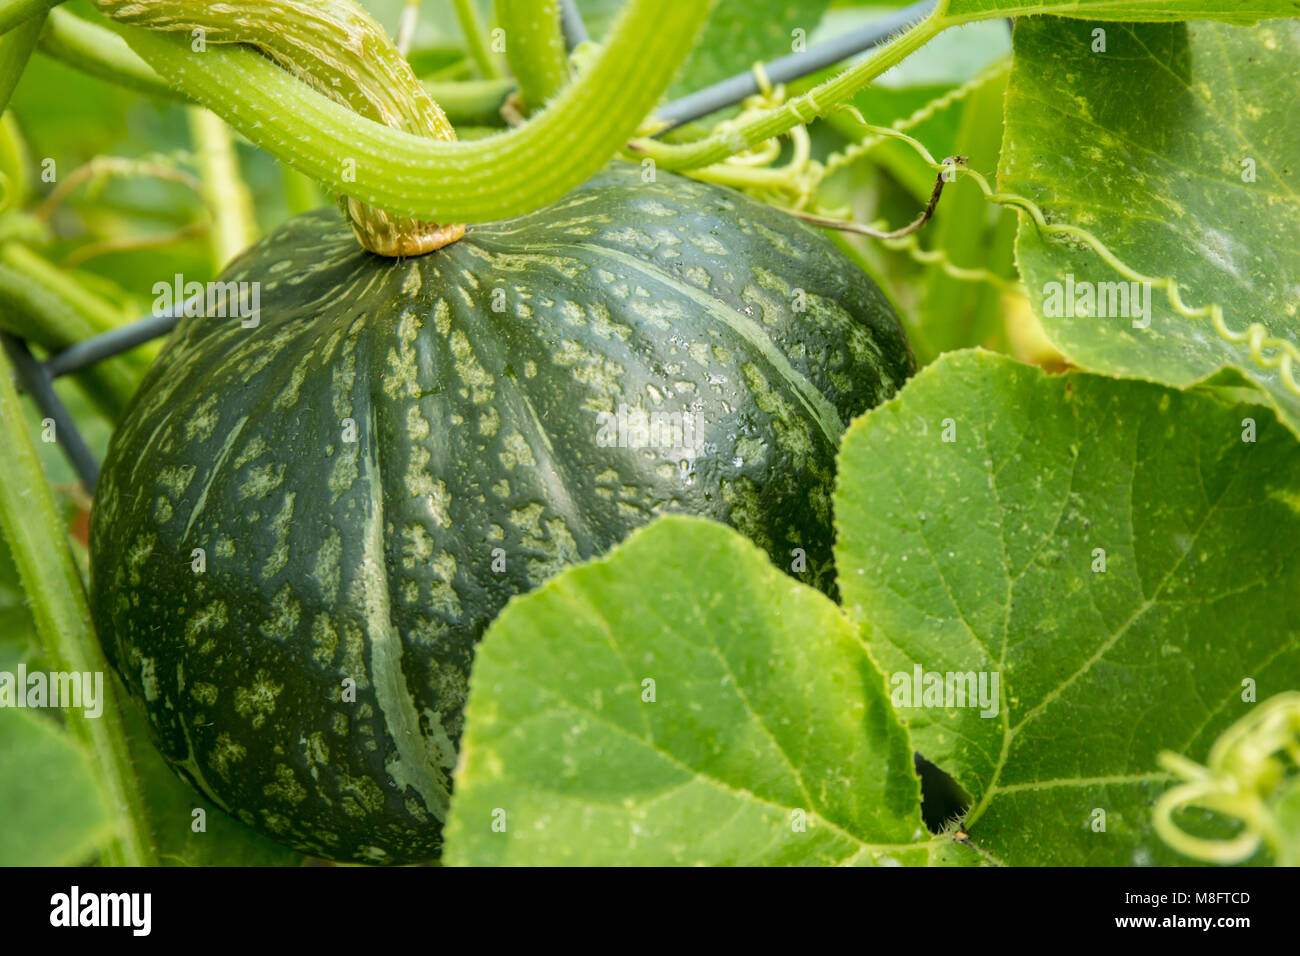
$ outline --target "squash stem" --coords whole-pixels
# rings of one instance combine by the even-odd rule
[[[554,201],[607,164],[658,101],[691,46],[712,4],[677,0],[629,0],[600,54],[552,103],[523,126],[473,142],[440,141],[379,125],[316,92],[254,51],[235,45],[208,44],[201,69],[196,68],[188,37],[121,26],[122,36],[157,72],[214,111],[255,144],[327,186],[378,208],[442,222],[483,222],[525,214]]]
[[[190,67],[196,59],[203,67],[193,72],[220,72],[216,53],[223,45],[246,44],[256,48],[291,77],[321,92],[347,109],[384,125],[429,140],[455,141],[454,130],[381,26],[351,0],[325,0],[311,4],[280,2],[235,5],[202,3],[195,0],[157,0],[143,5],[135,0],[95,0],[99,9],[117,23],[137,25],[151,30],[184,34]],[[341,204],[364,248],[384,256],[420,255],[462,237],[465,228],[393,214],[347,192]],[[344,159],[342,171],[348,179],[358,160],[354,156]]]
[[[403,58],[409,58],[411,48],[419,21],[421,0],[406,0],[401,13],[394,41],[396,48]]]
[[[56,8],[51,10],[45,29],[40,37],[39,48],[42,53],[80,71],[111,83],[157,97],[185,103],[194,102],[184,92],[173,87],[134,52],[121,35],[96,23]],[[463,124],[502,125],[498,110],[516,84],[509,79],[475,80],[455,82],[423,82],[424,87],[443,110],[452,126]],[[320,204],[318,197],[305,208],[317,208]]]
[[[82,584],[67,543],[67,535],[25,424],[22,407],[13,384],[13,366],[0,349],[0,439],[6,452],[0,456],[0,528],[9,544],[30,602],[43,652],[57,671],[108,674],[108,666],[94,632]],[[119,814],[123,825],[113,844],[105,850],[106,861],[114,865],[157,866],[157,860],[111,679],[104,681],[103,711],[98,718],[87,717],[81,709],[69,708],[64,714],[69,731],[90,750],[113,812]]]

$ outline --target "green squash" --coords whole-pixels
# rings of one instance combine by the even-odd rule
[[[297,216],[234,261],[220,281],[260,283],[260,321],[249,329],[237,318],[184,318],[146,379],[111,442],[93,510],[91,605],[107,655],[146,710],[162,752],[177,770],[223,809],[277,839],[330,859],[399,863],[437,856],[475,643],[505,602],[568,565],[605,551],[660,512],[685,512],[728,521],[806,582],[833,587],[831,497],[837,443],[849,419],[895,393],[915,366],[899,322],[881,292],[821,235],[784,214],[728,190],[663,173],[651,184],[625,165],[608,170],[551,207],[512,221],[472,227],[465,239],[420,259],[385,260],[364,252],[334,211]]]

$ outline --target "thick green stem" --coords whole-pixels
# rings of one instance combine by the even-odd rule
[[[209,234],[215,268],[219,270],[258,239],[259,232],[254,214],[252,196],[240,173],[233,138],[224,122],[213,113],[200,107],[191,107],[188,111],[189,124],[204,190],[214,220]]]
[[[690,48],[711,4],[676,0],[630,0],[596,61],[545,110],[525,125],[487,139],[455,143],[434,141],[378,125],[319,95],[251,50],[236,46],[210,47],[201,59],[189,53],[188,39],[146,30],[123,29],[129,43],[155,70],[218,114],[257,145],[320,182],[374,206],[440,221],[482,222],[525,214],[550,203],[597,172],[625,142],[658,100]]]
[[[22,408],[12,381],[13,369],[8,357],[0,349],[0,438],[5,452],[0,457],[0,528],[9,544],[26,592],[44,652],[54,670],[108,675],[108,668],[93,628],[81,580],[68,547],[66,533],[25,423]],[[114,844],[106,853],[107,862],[119,865],[157,865],[157,860],[111,681],[105,678],[103,712],[98,718],[87,717],[82,710],[71,708],[64,713],[69,730],[90,749],[112,810],[121,816],[123,825]]]
[[[471,56],[477,65],[483,78],[494,79],[501,77],[501,70],[490,48],[481,22],[472,0],[453,0],[454,8],[462,29]]]
[[[39,41],[39,50],[48,56],[100,79],[150,95],[186,103],[193,102],[184,92],[173,87],[136,54],[119,34],[103,26],[57,8],[51,12]],[[453,125],[503,125],[498,111],[515,85],[514,80],[504,79],[458,82],[424,82],[423,86]],[[320,206],[316,201],[309,208]]]
[[[718,134],[696,142],[676,145],[640,138],[630,145],[635,153],[653,159],[657,165],[674,170],[694,169],[720,162],[729,156],[752,148],[797,126],[805,125],[843,103],[873,79],[899,63],[951,24],[946,18],[947,0],[941,0],[929,16],[854,66],[810,91],[758,116],[723,134]]]
[[[149,95],[188,102],[188,97],[173,88],[133,51],[120,36],[105,28],[60,9],[50,10],[46,27],[40,37],[39,46],[42,53],[96,77]]]
[[[568,78],[568,61],[557,0],[495,0],[496,20],[505,32],[507,61],[518,84],[522,107],[526,115],[540,108],[561,90]]]
[[[118,23],[141,26],[153,31],[184,34],[188,58],[220,81],[228,81],[217,62],[224,45],[243,44],[253,46],[309,86],[359,115],[417,136],[454,142],[454,130],[384,31],[370,16],[349,0],[252,0],[236,4],[212,4],[191,0],[95,0],[99,9]],[[459,239],[465,229],[459,225],[442,225],[374,209],[345,191],[344,209],[360,241],[367,249],[388,256],[418,255]]]
[[[20,23],[40,17],[59,4],[64,0],[0,0],[0,33],[5,33],[11,30]]]
[[[13,92],[34,48],[44,26],[45,18],[44,9],[19,23],[7,33],[0,37],[0,113],[6,109]]]

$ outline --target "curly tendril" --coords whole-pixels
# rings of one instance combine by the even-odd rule
[[[1165,751],[1159,755],[1160,764],[1185,781],[1165,793],[1155,805],[1154,820],[1156,831],[1169,846],[1185,855],[1207,862],[1226,864],[1243,862],[1265,844],[1282,861],[1296,836],[1284,834],[1271,803],[1286,779],[1287,760],[1293,769],[1300,766],[1300,692],[1287,692],[1266,700],[1225,731],[1212,746],[1205,767],[1181,755]],[[1243,831],[1228,839],[1206,839],[1188,834],[1175,820],[1176,813],[1187,808],[1201,808],[1241,822]]]
[[[1223,308],[1217,303],[1191,308],[1182,299],[1179,285],[1175,278],[1149,276],[1139,272],[1123,261],[1092,233],[1082,227],[1067,223],[1051,223],[1037,204],[1023,196],[995,191],[978,171],[959,164],[956,171],[974,179],[986,198],[991,202],[1016,208],[1028,215],[1042,234],[1056,236],[1067,236],[1083,242],[1114,270],[1131,281],[1147,284],[1152,288],[1164,290],[1172,308],[1177,314],[1190,319],[1209,318],[1215,331],[1225,342],[1247,346],[1252,361],[1260,368],[1266,370],[1277,369],[1283,386],[1293,395],[1300,396],[1300,381],[1296,376],[1300,368],[1300,349],[1294,343],[1273,335],[1265,325],[1255,321],[1240,331],[1228,327]],[[941,170],[945,164],[936,160],[922,143],[897,129],[868,124],[855,108],[846,106],[861,122],[866,133],[878,138],[892,138],[907,143],[932,169]],[[849,160],[832,156],[825,167],[828,171],[839,168]]]

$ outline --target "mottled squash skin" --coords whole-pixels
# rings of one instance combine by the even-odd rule
[[[111,442],[92,517],[92,610],[108,656],[146,710],[165,758],[213,801],[254,828],[313,854],[340,860],[410,862],[438,854],[475,642],[505,602],[576,561],[604,552],[660,512],[683,512],[717,518],[747,533],[787,570],[803,548],[807,582],[832,587],[831,478],[839,435],[849,419],[895,393],[915,366],[897,318],[879,290],[820,234],[732,191],[665,174],[646,184],[634,168],[614,167],[548,209],[516,220],[472,227],[464,240],[417,260],[387,261],[363,252],[337,214],[326,210],[294,218],[232,263],[221,281],[260,282],[260,323],[244,329],[238,318],[185,318],[154,365]],[[695,449],[610,445],[597,416],[620,405],[695,414]],[[196,574],[194,549],[203,549],[207,569]]]

